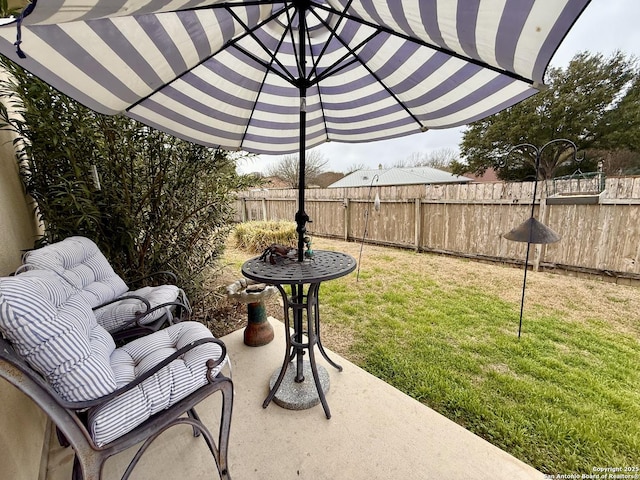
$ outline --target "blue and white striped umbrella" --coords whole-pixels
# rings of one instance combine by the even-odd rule
[[[34,0],[32,12],[23,19],[20,46],[26,58],[16,56],[16,26],[0,28],[0,52],[67,94],[100,113],[121,113],[193,142],[228,149],[271,154],[299,152],[300,87],[306,87],[306,148],[328,141],[361,142],[392,138],[436,128],[448,128],[466,124],[497,112],[535,93],[543,83],[543,75],[552,55],[589,0],[341,0],[273,1],[171,0]],[[307,25],[303,48],[306,65],[303,75],[300,58],[300,17]]]
[[[121,113],[184,139],[210,146],[258,153],[279,154],[299,152],[303,163],[305,149],[328,141],[365,142],[403,136],[435,128],[448,128],[467,124],[502,110],[534,94],[543,85],[544,73],[551,57],[589,0],[192,0],[33,0],[22,20],[17,48],[24,58],[16,55],[16,25],[0,27],[0,52],[66,94],[97,111],[108,114]]]

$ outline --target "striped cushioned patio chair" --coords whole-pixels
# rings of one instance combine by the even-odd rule
[[[202,434],[215,460],[221,478],[228,478],[227,454],[233,397],[232,382],[220,372],[229,361],[224,343],[214,338],[205,326],[197,322],[185,321],[136,339],[117,349],[111,335],[97,323],[93,310],[84,297],[58,275],[50,271],[31,270],[16,276],[0,278],[0,375],[33,399],[51,418],[65,442],[75,450],[74,479],[100,479],[103,464],[109,457],[140,443],[140,450],[131,462],[123,478],[127,478],[151,442],[162,432],[176,424],[191,424],[195,434]],[[195,405],[215,391],[223,393],[219,436],[216,442],[195,411]]]
[[[189,302],[183,291],[175,285],[168,284],[155,286],[146,286],[132,291],[122,278],[116,274],[106,258],[94,242],[87,238],[79,236],[73,236],[61,241],[24,253],[22,265],[17,273],[34,269],[44,269],[53,271],[81,293],[94,310],[98,322],[117,339],[130,339],[157,330],[167,324],[173,323],[174,319],[190,314]],[[176,276],[169,272],[158,272],[161,274],[174,280]]]

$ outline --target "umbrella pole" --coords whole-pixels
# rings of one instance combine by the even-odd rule
[[[304,209],[305,201],[305,177],[306,161],[305,157],[306,113],[304,109],[304,103],[306,95],[306,88],[302,87],[300,89],[301,100],[300,123],[300,142],[299,165],[299,180],[298,211],[295,218],[297,224],[298,240],[298,261],[301,262],[304,260],[304,239],[306,231],[305,225],[310,220]]]
[[[298,262],[304,262],[304,239],[306,231],[306,223],[310,221],[308,216],[305,211],[305,182],[306,160],[305,156],[306,146],[306,94],[307,90],[306,67],[306,9],[303,2],[297,7],[299,20],[299,74],[298,83],[300,103],[299,128],[300,137],[299,144],[299,185],[298,208],[295,218],[297,224],[298,240]]]

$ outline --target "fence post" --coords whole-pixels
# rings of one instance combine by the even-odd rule
[[[242,212],[241,213],[242,221],[243,223],[247,222],[247,206],[246,197],[242,197],[241,202],[241,208]]]
[[[539,201],[539,212],[540,222],[547,226],[550,214],[550,209],[546,202],[546,198],[541,197]],[[546,243],[543,245],[537,245],[535,252],[533,267],[534,271],[539,271],[540,265],[543,260],[547,247]]]
[[[263,221],[268,221],[267,214],[266,198],[263,197],[261,201],[262,207]]]
[[[344,208],[344,241],[348,241],[349,239],[350,223],[350,201],[348,197],[346,197],[343,204]]]
[[[419,252],[420,248],[420,242],[422,230],[421,211],[421,199],[416,197],[415,202],[415,224],[414,243],[416,252]]]
[[[543,183],[543,188],[540,189],[540,193],[538,207],[538,217],[540,222],[547,226],[550,214],[550,210],[545,199],[549,196],[549,182],[545,180]],[[547,244],[540,245],[540,244],[535,247],[535,254],[532,267],[534,271],[539,271],[541,262],[542,262],[547,248]]]

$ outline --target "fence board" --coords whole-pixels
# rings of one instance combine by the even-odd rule
[[[309,233],[314,235],[335,236],[340,236],[345,227],[344,224],[345,219],[343,209],[344,211],[343,200],[310,200],[305,203],[305,209],[313,223],[307,225],[307,229]]]
[[[366,241],[513,263],[523,263],[527,244],[504,240],[503,235],[530,217],[533,186],[531,182],[493,182],[473,184],[343,188],[339,189],[310,189],[305,192],[307,213],[313,221],[307,229],[312,234],[360,241],[366,231]],[[531,250],[530,260],[533,264],[579,272],[598,273],[640,281],[640,177],[606,178],[600,204],[581,205],[575,204],[547,205],[544,198],[549,191],[546,182],[539,182],[534,216],[561,235],[562,241]],[[293,220],[297,209],[297,189],[279,189],[275,190],[259,190],[243,193],[238,200],[237,220],[263,220],[265,211],[268,219]],[[381,197],[381,212],[376,212],[373,207],[375,192]]]

